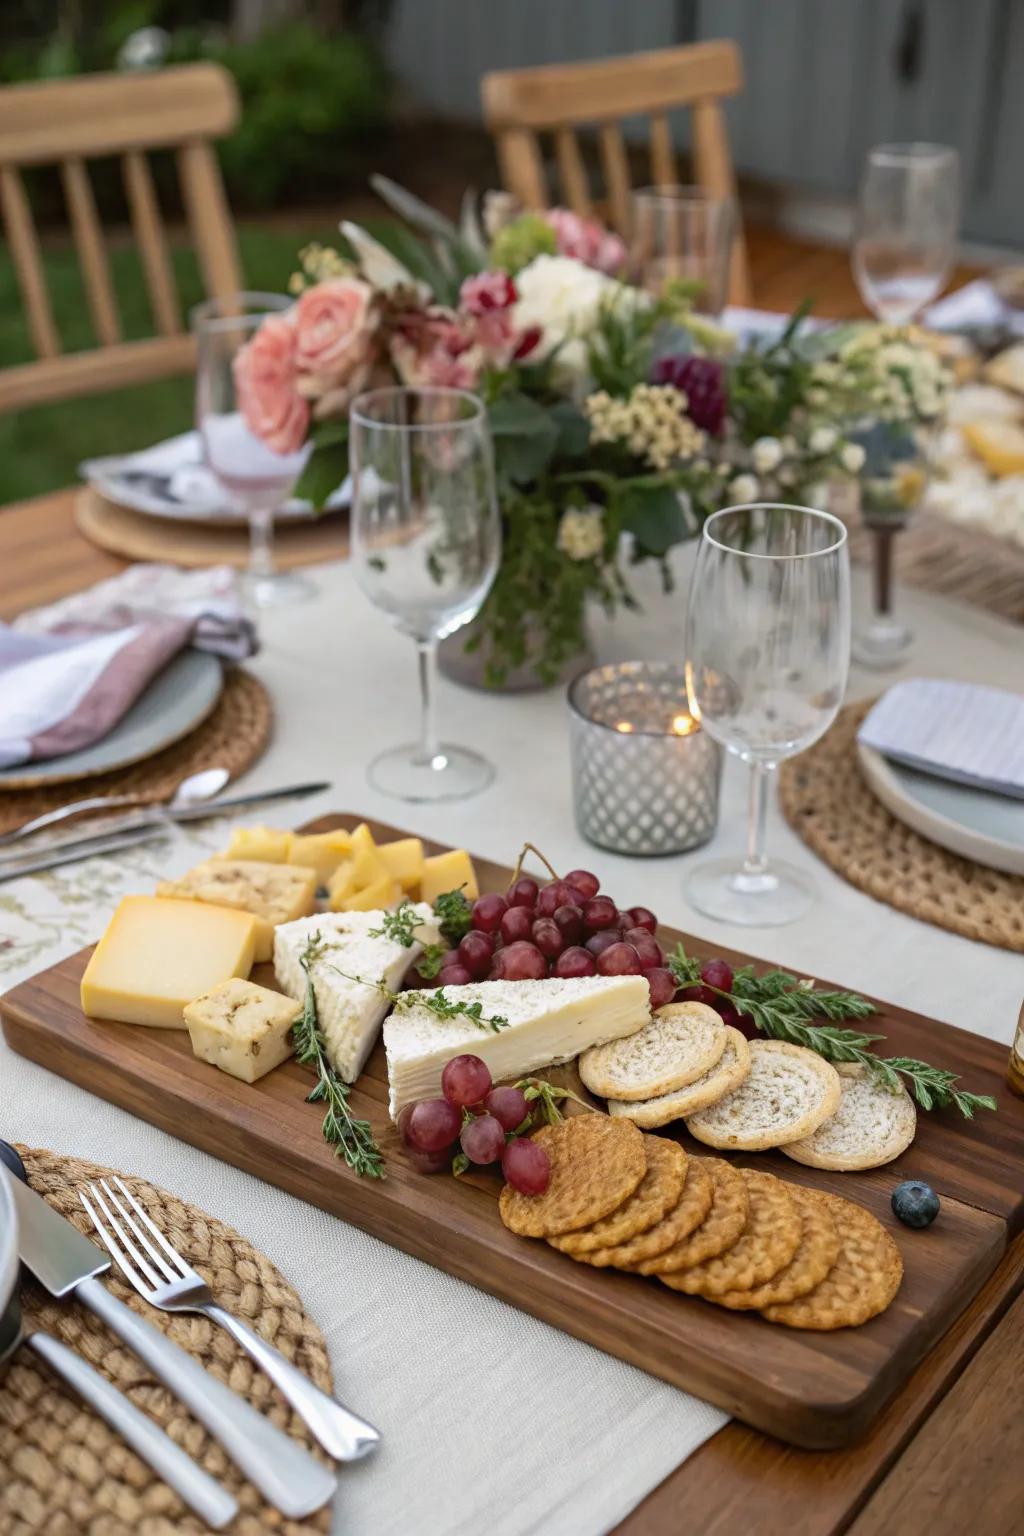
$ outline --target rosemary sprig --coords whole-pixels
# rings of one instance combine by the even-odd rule
[[[434,910],[442,936],[452,948],[456,947],[461,939],[472,927],[471,905],[463,893],[463,887],[441,894],[434,900]]]
[[[325,1041],[319,1026],[314,986],[310,971],[314,962],[323,956],[325,948],[321,933],[314,932],[300,957],[300,964],[305,975],[303,1012],[293,1027],[297,1061],[313,1069],[318,1081],[307,1096],[307,1102],[325,1104],[322,1131],[325,1139],[358,1175],[382,1179],[386,1176],[384,1160],[369,1123],[353,1116],[349,1102],[350,1087],[338,1075],[327,1059]]]
[[[803,980],[778,968],[757,976],[750,965],[735,972],[732,992],[710,988],[752,1021],[764,1035],[811,1049],[831,1062],[850,1062],[862,1065],[891,1091],[898,1092],[903,1077],[922,1110],[953,1107],[970,1120],[978,1109],[997,1109],[996,1100],[988,1095],[977,1095],[957,1087],[958,1075],[913,1058],[879,1056],[871,1047],[887,1037],[841,1026],[836,1021],[867,1018],[877,1012],[873,1003],[856,993],[816,988],[812,980]],[[679,944],[667,964],[680,986],[702,985],[700,964]],[[818,1024],[817,1019],[832,1021]]]

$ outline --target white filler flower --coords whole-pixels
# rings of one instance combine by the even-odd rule
[[[756,477],[747,473],[736,476],[728,485],[728,492],[731,499],[738,506],[756,501],[760,491],[759,483]]]
[[[841,451],[840,458],[842,466],[849,474],[857,474],[863,467],[865,460],[865,450],[862,445],[855,443],[847,443]]]
[[[544,357],[561,344],[557,360],[558,372],[578,377],[586,367],[586,339],[595,328],[603,302],[625,301],[628,291],[622,284],[572,258],[545,254],[536,257],[516,275],[515,282],[519,297],[513,311],[513,323],[517,333],[538,325],[542,331],[540,350]]]
[[[817,455],[825,455],[832,451],[838,440],[838,434],[835,428],[828,426],[819,426],[812,431],[809,441],[810,451]]]
[[[578,561],[594,558],[602,552],[604,544],[604,529],[603,516],[600,508],[593,506],[585,509],[571,508],[564,513],[559,524],[557,539],[558,548],[571,559]]]
[[[782,458],[782,448],[778,438],[767,436],[757,439],[752,446],[751,453],[754,468],[757,473],[763,475],[769,473],[777,467]]]

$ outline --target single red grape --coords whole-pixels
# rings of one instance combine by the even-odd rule
[[[566,946],[566,941],[559,926],[552,917],[540,917],[534,923],[532,929],[532,942],[547,959],[555,959]]]
[[[436,987],[457,986],[463,986],[472,982],[474,978],[469,969],[459,961],[442,968],[436,979]]]
[[[621,933],[617,930],[599,930],[586,941],[585,947],[595,958],[612,946],[621,942]]]
[[[709,987],[703,985],[695,984],[684,988],[679,994],[679,1001],[697,1001],[717,1009],[720,1001],[715,993],[711,991]]]
[[[597,958],[597,969],[599,974],[608,976],[619,975],[641,975],[642,967],[636,949],[630,944],[620,941],[603,950]]]
[[[566,904],[575,906],[582,909],[590,898],[583,893],[579,888],[568,881],[563,882],[566,894]]]
[[[431,1154],[421,1152],[412,1147],[406,1147],[406,1155],[410,1163],[420,1172],[426,1174],[434,1174],[450,1171],[452,1158],[452,1148],[448,1147],[440,1152]]]
[[[584,909],[584,920],[588,928],[592,930],[600,930],[610,928],[616,924],[618,913],[614,902],[608,896],[598,896],[588,901]]]
[[[708,987],[714,988],[727,992],[731,992],[733,984],[733,972],[731,966],[722,959],[712,959],[704,964],[701,970],[701,977]]]
[[[583,913],[579,905],[572,904],[565,904],[556,909],[553,915],[553,920],[558,926],[567,944],[578,944],[582,939],[585,931],[584,926]]]
[[[417,990],[434,987],[434,982],[423,977],[415,966],[411,966],[407,971],[402,983],[402,990]]]
[[[597,964],[594,954],[587,948],[574,946],[565,949],[555,962],[553,974],[558,977],[588,977],[597,974]]]
[[[596,896],[600,886],[598,878],[590,872],[582,869],[577,869],[568,873],[565,877],[565,881],[576,888],[583,896],[585,900],[589,900]]]
[[[561,880],[556,880],[542,889],[538,896],[536,909],[539,916],[551,917],[557,908],[570,902],[571,894],[565,882]]]
[[[527,1195],[541,1194],[546,1190],[550,1181],[551,1169],[550,1160],[544,1148],[527,1137],[520,1137],[506,1144],[502,1157],[502,1171],[507,1181],[518,1191]]]
[[[503,964],[503,978],[512,981],[546,978],[548,972],[546,958],[533,943],[524,941],[510,944],[501,952]]]
[[[475,901],[472,908],[472,920],[474,929],[489,933],[495,932],[499,927],[501,920],[508,908],[508,904],[504,897],[498,894],[485,894]]]
[[[669,970],[663,967],[652,967],[644,970],[644,975],[650,987],[650,1004],[653,1011],[673,1001],[677,987],[676,981]]]
[[[460,1134],[460,1146],[471,1162],[478,1164],[487,1164],[497,1161],[501,1156],[505,1147],[505,1130],[494,1115],[486,1113],[469,1120],[463,1127]]]
[[[657,928],[657,920],[653,912],[644,907],[637,906],[629,909],[628,915],[630,926],[643,928],[653,934]]]
[[[472,930],[459,941],[459,962],[475,977],[479,978],[485,976],[491,965],[494,949],[494,939],[491,933],[478,930]]]
[[[739,1012],[729,1000],[718,998],[713,1006],[721,1018],[724,1024],[738,1029],[745,1034],[748,1039],[754,1039],[759,1037],[760,1033],[751,1015]]]
[[[457,1108],[467,1107],[481,1103],[492,1088],[492,1075],[485,1063],[476,1055],[465,1053],[450,1058],[443,1069],[441,1079],[442,1092],[446,1100]]]
[[[509,907],[500,921],[500,933],[505,943],[509,944],[529,938],[534,920],[534,911],[532,907],[514,905]]]
[[[414,1105],[405,1125],[405,1138],[409,1146],[420,1152],[431,1154],[440,1152],[451,1147],[458,1137],[461,1124],[461,1116],[458,1110],[444,1097],[419,1101]]]
[[[507,899],[509,906],[524,906],[532,908],[537,904],[539,886],[536,881],[530,877],[521,877],[510,888],[507,894]]]
[[[491,967],[485,979],[490,980],[506,980],[504,965],[507,949],[502,949],[495,954],[492,963]]]
[[[635,947],[639,956],[644,970],[662,966],[664,962],[664,954],[661,947],[648,930],[637,926],[624,930],[623,939]]]
[[[483,1101],[485,1110],[498,1121],[505,1131],[514,1131],[523,1121],[529,1112],[529,1104],[522,1090],[512,1086],[499,1086],[491,1090]]]

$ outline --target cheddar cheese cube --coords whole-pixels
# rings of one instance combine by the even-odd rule
[[[176,881],[162,882],[157,889],[157,896],[215,905],[251,913],[256,919],[255,958],[257,962],[269,960],[273,952],[273,932],[275,925],[314,913],[317,877],[313,870],[284,864],[221,859],[200,864]]]
[[[353,886],[358,890],[389,877],[389,870],[381,858],[373,837],[365,823],[361,823],[351,834],[351,847],[349,855],[353,865]]]
[[[341,910],[341,902],[355,893],[357,888],[354,876],[354,866],[352,860],[346,860],[339,865],[328,882],[328,904],[331,910]]]
[[[420,895],[422,900],[432,904],[439,895],[460,888],[468,901],[474,901],[479,895],[478,883],[470,857],[465,850],[457,849],[425,859],[420,884]]]
[[[424,857],[422,841],[415,837],[411,837],[377,845],[377,853],[391,876],[399,882],[406,893],[413,894],[417,892],[423,869]]]
[[[295,1051],[291,1028],[302,1013],[302,1004],[277,992],[240,978],[230,978],[216,984],[184,1007],[184,1017],[195,1056],[246,1082],[252,1083],[286,1060]]]

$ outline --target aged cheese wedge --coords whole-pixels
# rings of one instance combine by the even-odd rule
[[[336,829],[328,832],[316,834],[304,834],[292,833],[286,862],[294,866],[313,868],[316,874],[318,885],[326,885],[342,861],[348,858],[351,851],[351,835],[342,829]]]
[[[248,1083],[252,1083],[286,1060],[295,1051],[291,1028],[302,1012],[302,1003],[245,979],[231,978],[218,983],[184,1007],[184,1020],[189,1032],[194,1054],[199,1058]]]
[[[425,859],[420,882],[420,894],[422,899],[433,904],[439,895],[461,888],[467,900],[474,901],[480,894],[474,867],[468,854],[460,848]]]
[[[278,983],[291,998],[303,1000],[306,977],[301,961],[312,941],[319,936],[318,955],[310,964],[319,1021],[331,1063],[346,1082],[357,1078],[376,1040],[382,1019],[391,1005],[389,994],[397,990],[408,967],[423,949],[419,941],[408,947],[371,930],[380,930],[385,913],[377,912],[328,913],[282,925],[275,930],[274,963]],[[424,925],[415,930],[418,939],[435,943],[438,936],[431,909],[421,903],[414,908]]]
[[[409,894],[418,893],[424,865],[423,842],[415,836],[376,846],[378,855],[393,878],[399,881],[404,891]]]
[[[253,915],[225,907],[213,907],[141,894],[123,898],[89,962],[81,982],[81,1007],[88,1016],[157,1027],[185,1029],[183,1010],[188,1003],[223,979],[248,976],[253,962],[257,922]]]
[[[237,828],[233,830],[228,847],[223,857],[227,859],[282,863],[287,863],[292,832],[261,826]]]
[[[428,1004],[439,995],[435,990],[403,992],[384,1027],[390,1089],[389,1110],[394,1120],[406,1104],[439,1094],[442,1068],[452,1055],[473,1052],[486,1062],[495,1081],[519,1077],[545,1067],[572,1059],[591,1046],[635,1033],[650,1020],[650,990],[644,977],[626,976],[513,981],[484,981],[450,989],[444,995],[452,1002],[481,1006],[481,1023],[461,1013],[450,1019],[439,1018]],[[494,1018],[508,1021],[496,1028],[488,1022]]]
[[[176,881],[162,882],[157,888],[157,896],[191,900],[250,912],[257,920],[255,961],[269,960],[273,953],[273,938],[275,925],[292,921],[314,911],[317,878],[313,869],[256,861],[219,859],[200,864]]]

